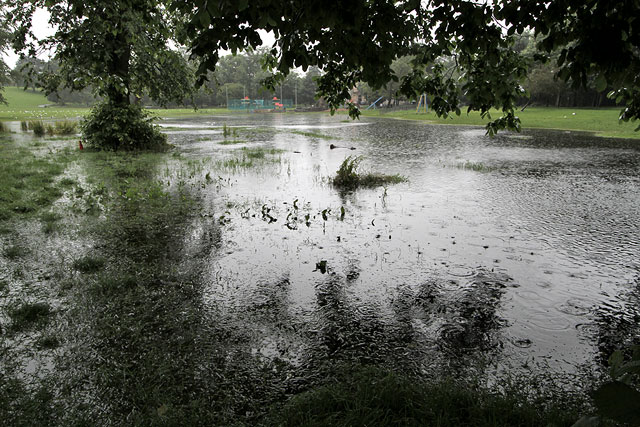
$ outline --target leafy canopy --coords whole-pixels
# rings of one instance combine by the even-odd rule
[[[636,120],[640,114],[640,23],[634,18],[640,7],[639,0],[559,0],[555,1],[507,0],[480,2],[465,0],[373,0],[336,1],[329,4],[321,0],[295,0],[275,2],[269,0],[239,1],[175,0],[171,7],[185,16],[184,41],[190,44],[193,54],[201,59],[199,75],[216,67],[219,49],[240,50],[262,44],[258,30],[272,31],[277,41],[266,63],[274,74],[266,83],[272,87],[294,67],[320,66],[325,72],[319,80],[319,92],[334,110],[348,99],[348,91],[360,80],[376,88],[396,78],[391,67],[393,60],[406,55],[413,55],[412,72],[403,79],[402,91],[411,97],[424,92],[430,95],[432,107],[439,115],[460,114],[462,99],[466,102],[468,111],[477,110],[487,116],[492,107],[502,111],[502,116],[488,124],[489,134],[505,128],[519,130],[520,122],[515,113],[515,102],[527,94],[522,85],[531,61],[516,48],[516,35],[528,30],[536,31],[539,51],[534,60],[545,61],[553,50],[564,49],[558,59],[558,77],[571,82],[575,86],[586,86],[588,75],[596,75],[599,90],[613,89],[609,94],[625,104],[621,120]],[[447,68],[441,59],[454,58],[454,67]],[[351,105],[350,115],[358,116],[357,108]]]

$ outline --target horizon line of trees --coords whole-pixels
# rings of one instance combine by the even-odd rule
[[[322,104],[322,100],[315,99],[317,85],[315,78],[323,73],[318,67],[311,67],[304,73],[292,71],[273,92],[262,85],[262,81],[271,74],[262,67],[262,58],[266,50],[257,50],[221,57],[214,72],[207,72],[208,81],[192,94],[190,99],[184,99],[182,103],[168,102],[167,107],[194,106],[198,108],[226,106],[228,100],[242,98],[246,96],[252,99],[277,97],[294,101],[300,106],[309,106]],[[520,100],[519,105],[554,107],[616,107],[615,101],[606,97],[606,91],[598,91],[594,81],[588,82],[587,88],[573,88],[570,83],[557,78],[558,69],[554,65],[553,60],[546,63],[538,63],[531,67],[524,87],[530,95]],[[6,84],[11,84],[33,91],[45,89],[47,76],[56,71],[58,66],[55,60],[46,61],[36,58],[21,58],[5,77]],[[363,82],[357,83],[356,102],[362,105],[367,105],[382,97],[379,107],[392,107],[413,101],[400,92],[400,82],[389,81],[384,88],[374,89]],[[90,106],[100,99],[90,86],[80,90],[72,90],[62,86],[47,96],[48,100],[54,103],[65,104],[78,104]],[[392,68],[400,80],[411,72],[411,57],[406,56],[393,61]],[[523,34],[521,50],[533,52],[534,37],[530,34]],[[143,105],[158,106],[148,95],[143,95],[139,100]],[[455,67],[454,58],[442,58],[446,67]]]

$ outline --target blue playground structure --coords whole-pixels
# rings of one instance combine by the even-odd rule
[[[374,108],[374,109],[376,108],[376,104],[384,97],[382,96],[380,97],[365,109],[366,110],[370,110],[368,109]]]

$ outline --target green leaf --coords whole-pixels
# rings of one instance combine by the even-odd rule
[[[594,401],[601,415],[616,421],[626,423],[633,425],[640,425],[640,392],[625,384],[617,381],[603,384],[594,394]]]

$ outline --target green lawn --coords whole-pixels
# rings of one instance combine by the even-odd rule
[[[590,109],[530,107],[522,112],[518,112],[523,128],[539,128],[572,130],[593,132],[600,136],[627,138],[640,138],[640,132],[633,131],[640,123],[618,123],[618,117],[620,110],[616,108]],[[481,118],[479,112],[473,112],[468,115],[463,112],[460,116],[454,116],[448,119],[439,118],[432,112],[426,113],[417,113],[413,110],[384,113],[384,108],[372,111],[363,111],[363,116],[370,117],[382,117],[412,120],[420,120],[436,124],[473,125],[484,126],[488,120]],[[495,118],[500,116],[500,111],[494,111],[491,115]]]
[[[13,87],[5,87],[3,93],[9,105],[0,105],[0,121],[45,119],[82,117],[89,111],[87,107],[53,105],[44,95],[42,92],[34,92],[31,90],[24,91],[23,88]],[[52,105],[46,107],[44,105]]]

